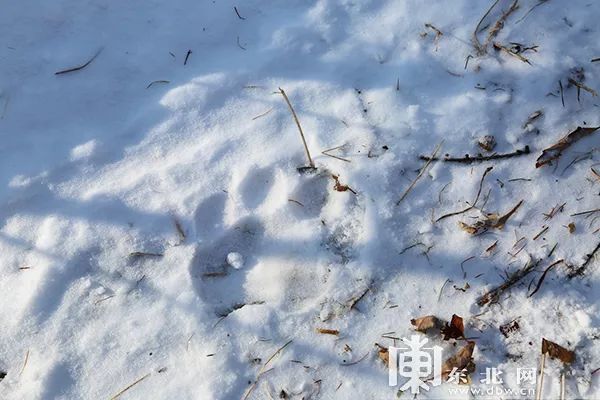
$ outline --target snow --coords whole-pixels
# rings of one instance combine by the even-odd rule
[[[473,388],[489,366],[504,370],[505,388],[516,388],[516,367],[538,367],[542,336],[576,352],[576,362],[566,370],[566,398],[600,397],[598,298],[599,261],[593,260],[583,277],[568,279],[568,265],[580,266],[599,241],[597,214],[576,216],[570,214],[598,208],[598,132],[575,143],[554,165],[534,168],[540,152],[579,126],[599,126],[598,98],[567,83],[583,67],[585,85],[600,90],[598,38],[600,3],[584,0],[544,2],[525,15],[539,0],[523,0],[494,40],[504,45],[516,42],[539,49],[524,53],[532,65],[490,47],[487,55],[477,56],[471,42],[473,30],[492,2],[395,0],[221,1],[38,2],[27,0],[4,4],[0,19],[0,285],[4,300],[0,312],[0,370],[8,373],[0,383],[1,399],[110,398],[139,379],[121,398],[239,399],[244,397],[269,357],[288,341],[293,341],[269,362],[248,398],[277,398],[282,391],[295,398],[379,399],[397,396],[374,344],[393,346],[393,338],[413,335],[410,319],[431,314],[449,320],[453,313],[465,318],[466,335],[475,341]],[[430,155],[441,142],[440,157],[482,153],[477,141],[488,134],[494,136],[498,154],[530,146],[530,155],[472,164],[433,162],[401,203],[397,202],[426,163],[417,156]],[[433,223],[436,217],[471,206],[486,167],[494,166],[484,181],[478,207],[503,215],[522,199],[524,203],[503,229],[472,237],[458,228],[458,221],[472,224],[481,214],[477,209]],[[479,307],[475,300],[532,259],[544,259],[537,271],[503,294],[497,304]],[[298,173],[307,162],[298,130],[278,89],[283,87],[298,115],[318,171]],[[547,361],[544,397],[559,398],[559,362]],[[450,394],[445,383],[418,398],[469,398],[468,394]],[[528,298],[545,268],[560,258],[566,262],[549,271],[538,293]],[[511,2],[501,0],[482,27],[492,25]],[[505,338],[497,328],[517,318],[521,329]],[[449,355],[461,345],[428,336]],[[83,70],[57,75],[59,71],[83,64],[101,51]],[[355,192],[335,190],[332,174]],[[564,203],[564,209],[548,220],[543,214]],[[317,333],[318,328],[339,330],[339,336]],[[528,118],[539,109],[544,114],[528,124]],[[426,22],[444,32],[438,39]]]
[[[240,253],[234,252],[230,252],[227,256],[226,261],[227,259],[227,264],[236,269],[240,269],[244,266],[244,261],[243,257]]]

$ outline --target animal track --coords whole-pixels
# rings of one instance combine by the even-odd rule
[[[264,227],[258,219],[249,217],[240,221],[229,229],[225,234],[215,241],[201,245],[198,249],[191,265],[191,273],[194,280],[194,286],[199,296],[208,303],[213,305],[216,314],[221,315],[231,311],[237,304],[241,304],[247,301],[243,288],[247,273],[257,262],[255,255],[260,246],[264,233]],[[236,270],[227,265],[226,258],[230,252],[238,252],[245,258],[244,269]]]
[[[204,240],[214,235],[216,231],[218,231],[222,223],[225,206],[227,199],[227,193],[219,192],[210,196],[199,205],[195,211],[194,216],[195,233],[197,238]]]
[[[266,198],[273,185],[274,177],[272,168],[268,167],[266,168],[251,169],[240,184],[239,191],[245,206],[249,209],[256,209]]]
[[[319,216],[328,199],[328,185],[331,184],[331,179],[328,173],[321,173],[311,176],[303,176],[301,184],[290,194],[290,200],[298,202],[302,204],[292,208],[293,214],[297,217],[302,219],[315,218]]]

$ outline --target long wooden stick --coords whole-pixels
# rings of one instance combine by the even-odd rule
[[[315,165],[312,159],[306,142],[305,137],[298,118],[288,97],[283,89],[279,88],[280,92],[284,98],[292,114],[301,136],[307,157],[309,161],[310,168],[315,168]]]

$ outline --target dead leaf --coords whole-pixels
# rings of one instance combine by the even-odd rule
[[[344,185],[339,182],[339,176],[335,175],[332,175],[332,179],[333,178],[335,182],[334,186],[334,190],[341,192],[349,191],[356,195],[357,193],[351,188],[347,185]]]
[[[411,323],[417,331],[425,333],[429,329],[435,328],[439,328],[444,324],[438,318],[432,315],[429,315],[415,319],[411,319]]]
[[[572,364],[575,359],[575,353],[553,342],[543,338],[542,341],[542,354],[548,354],[552,358],[556,358],[566,364]]]
[[[445,382],[447,380],[449,375],[455,367],[457,372],[458,371],[466,370],[466,372],[471,373],[475,371],[475,365],[473,361],[472,355],[474,350],[475,345],[475,341],[468,341],[466,345],[463,347],[455,354],[444,362],[442,366],[442,378]]]
[[[389,353],[388,348],[382,346],[376,343],[375,345],[378,347],[378,355],[379,357],[386,366],[389,365]]]
[[[463,320],[459,315],[454,314],[449,325],[448,323],[440,330],[443,335],[443,339],[445,340],[463,338],[464,336],[464,325]]]
[[[574,223],[572,222],[568,224],[568,227],[569,233],[573,234],[576,230],[576,227]]]
[[[538,158],[536,162],[536,169],[544,165],[549,164],[560,157],[563,151],[582,138],[590,135],[600,128],[600,127],[577,127],[576,129],[561,139],[553,145],[543,150],[542,154]]]
[[[519,209],[523,202],[522,200],[508,212],[500,217],[498,214],[492,213],[486,214],[484,218],[477,221],[473,224],[469,225],[461,221],[458,222],[460,228],[468,233],[472,235],[478,235],[485,232],[491,228],[499,229],[503,228],[510,217]]]

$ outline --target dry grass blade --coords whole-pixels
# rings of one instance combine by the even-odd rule
[[[249,397],[253,390],[255,389],[259,379],[266,372],[265,370],[268,364],[282,351],[290,344],[294,341],[291,339],[273,353],[262,366],[258,373],[256,378],[254,382],[248,389],[242,399],[245,400]]]
[[[553,145],[543,150],[542,153],[538,158],[536,162],[536,169],[544,165],[549,164],[561,156],[563,151],[582,138],[590,135],[597,131],[600,127],[577,127],[576,129],[561,139]]]
[[[598,95],[596,91],[590,88],[582,83],[575,80],[571,78],[569,78],[568,81],[570,84],[575,86],[579,89],[584,90],[591,94],[593,97],[597,97]]]
[[[28,349],[25,356],[24,360],[23,365],[19,373],[19,376],[21,376],[27,365],[29,359],[30,351],[29,349]]]
[[[302,140],[309,163],[309,165],[312,169],[316,169],[315,165],[311,157],[307,144],[303,131],[296,113],[287,95],[283,89],[279,88],[280,92],[284,98],[292,114],[294,120],[297,126],[302,139]]]
[[[443,143],[443,141],[437,145],[432,154],[426,162],[415,179],[412,182],[402,195],[396,204],[397,205],[399,205],[405,198],[425,172],[431,163],[436,157]]]
[[[265,116],[271,112],[274,108],[272,108],[252,118],[253,121],[260,118]]]
[[[478,55],[482,55],[486,53],[486,50],[480,42],[477,35],[478,35],[480,27],[485,19],[491,12],[499,2],[501,0],[495,0],[490,7],[482,17],[479,21],[473,33],[473,37],[472,39],[474,48],[478,54]]]
[[[475,207],[479,199],[481,193],[483,182],[486,176],[493,168],[491,166],[487,168],[486,169],[483,174],[479,184],[479,188],[476,196],[475,199],[471,205],[471,206],[463,210],[446,214],[438,218],[435,222],[438,222],[448,217],[449,217],[462,214],[469,211]]]
[[[483,48],[486,52],[488,46],[503,28],[505,23],[509,16],[519,8],[518,1],[519,0],[515,0],[511,5],[508,10],[504,11],[500,17],[496,22],[490,29],[488,32],[488,35],[484,44],[483,43]]]
[[[110,400],[114,400],[120,397],[125,392],[133,387],[138,384],[145,379],[150,376],[150,373],[149,373],[144,376],[140,378],[131,384],[126,387],[111,398]]]
[[[146,88],[147,89],[151,87],[156,84],[162,83],[163,84],[167,84],[171,82],[167,80],[155,80],[148,84]]]
[[[99,55],[103,50],[103,48],[100,48],[94,55],[94,56],[85,63],[79,66],[59,71],[54,74],[57,75],[66,74],[68,73],[75,72],[81,70],[85,68],[93,62]]]
[[[494,49],[499,50],[497,51],[502,51],[511,56],[518,59],[523,62],[529,64],[527,65],[531,65],[530,61],[526,58],[520,54],[503,45],[499,44],[501,43],[494,42],[493,45]]]
[[[600,212],[600,208],[596,208],[598,209],[589,210],[575,213],[570,215],[571,216],[578,216],[591,214],[595,213]]]
[[[540,288],[548,272],[554,267],[564,262],[563,258],[553,263],[548,267],[545,269],[537,284],[535,289],[528,296],[528,297],[532,297]]]
[[[543,4],[549,1],[550,0],[539,0],[539,2],[530,8],[520,19],[515,22],[515,24],[519,23],[525,19],[534,9]]]

